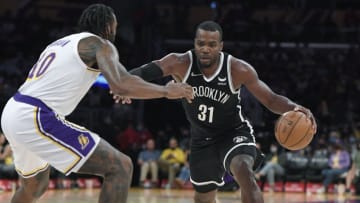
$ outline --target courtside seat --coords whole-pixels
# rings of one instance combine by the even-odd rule
[[[320,151],[316,151],[313,156],[313,157],[310,158],[308,166],[305,177],[307,181],[313,181],[318,182],[323,180],[322,171],[324,169],[328,168],[328,162],[329,158],[328,157],[329,155],[325,152]]]
[[[322,170],[328,168],[328,153],[327,153],[323,151],[315,151],[314,155],[310,158],[308,166],[305,175],[306,183],[307,187],[307,191],[311,192],[315,192],[321,185],[324,178],[322,174]]]
[[[308,157],[300,153],[294,152],[287,152],[286,154],[285,171],[285,175],[283,176],[284,180],[284,191],[287,192],[305,192],[305,172],[307,168],[309,160]]]

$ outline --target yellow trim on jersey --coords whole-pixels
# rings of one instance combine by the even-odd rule
[[[34,120],[35,128],[39,135],[47,139],[51,142],[58,146],[66,151],[68,151],[71,156],[72,154],[75,158],[74,162],[70,164],[70,166],[66,168],[63,172],[63,173],[67,174],[81,159],[81,157],[77,154],[73,152],[73,151],[59,143],[55,141],[41,132],[41,130],[38,124],[37,117],[39,111],[39,107],[36,107],[34,111],[35,115],[34,116]]]
[[[31,81],[35,81],[42,77],[42,76],[39,77],[27,78],[25,82]]]
[[[101,70],[99,69],[95,69],[87,66],[87,70],[94,72],[101,72]]]
[[[30,177],[38,173],[39,172],[43,171],[50,165],[47,163],[46,162],[45,166],[38,168],[35,169],[30,172],[26,173],[21,171],[20,169],[16,168],[15,168],[18,173],[23,177],[25,178]]]

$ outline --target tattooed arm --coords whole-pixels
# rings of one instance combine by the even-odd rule
[[[185,98],[190,101],[193,97],[192,93],[192,89],[190,86],[183,83],[172,83],[165,86],[161,86],[151,83],[149,83],[136,76],[134,76],[128,73],[125,68],[119,61],[118,53],[114,45],[109,41],[94,36],[83,39],[79,42],[78,49],[81,59],[89,66],[97,65],[108,82],[111,90],[115,94],[128,97],[140,99],[145,99],[166,97],[170,99]]]

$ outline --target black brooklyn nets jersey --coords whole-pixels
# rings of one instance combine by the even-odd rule
[[[183,100],[183,105],[188,119],[192,127],[209,133],[215,133],[213,134],[223,133],[227,131],[240,126],[245,121],[241,115],[240,96],[239,90],[235,90],[233,87],[230,71],[230,62],[232,56],[224,52],[221,52],[220,60],[218,68],[210,78],[206,78],[201,72],[198,66],[196,56],[193,49],[192,51],[188,51],[191,61],[190,66],[183,81],[187,83],[193,87],[194,95],[194,99],[192,103],[189,103]]]

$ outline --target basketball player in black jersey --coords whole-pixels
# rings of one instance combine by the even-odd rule
[[[252,126],[242,115],[240,103],[240,88],[243,84],[261,103],[274,113],[281,114],[290,110],[298,110],[304,112],[312,122],[314,132],[316,128],[315,119],[309,110],[291,101],[287,98],[274,93],[264,82],[259,79],[257,73],[253,67],[244,61],[223,52],[222,29],[216,22],[206,21],[197,26],[193,50],[181,54],[172,53],[161,59],[132,70],[131,73],[139,76],[146,80],[152,80],[158,77],[171,75],[176,81],[187,83],[193,87],[194,97],[193,103],[183,102],[187,118],[191,125],[191,150],[190,159],[191,181],[195,189],[195,203],[215,203],[217,187],[224,185],[223,176],[226,171],[232,174],[240,186],[242,203],[264,203],[261,192],[254,178],[253,167],[257,154]],[[115,100],[121,98],[115,96]]]

